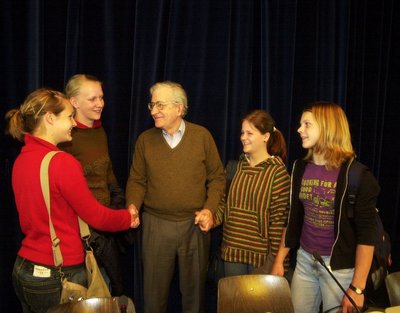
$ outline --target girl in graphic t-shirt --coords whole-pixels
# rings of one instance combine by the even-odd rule
[[[303,148],[308,149],[305,159],[298,159],[293,165],[291,185],[291,197],[289,217],[284,243],[287,251],[298,246],[296,266],[291,284],[293,305],[296,313],[318,313],[322,301],[324,312],[353,312],[354,306],[328,272],[316,259],[320,255],[335,277],[347,292],[357,307],[362,308],[364,304],[364,291],[373,255],[375,232],[375,206],[380,187],[370,171],[365,170],[361,176],[354,212],[354,218],[349,218],[346,213],[346,194],[350,164],[355,161],[355,153],[352,146],[348,123],[345,113],[338,104],[327,102],[314,102],[303,111],[298,132],[301,138]]]

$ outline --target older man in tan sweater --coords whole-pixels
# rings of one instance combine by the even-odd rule
[[[144,313],[164,313],[167,309],[169,290],[174,273],[176,259],[179,266],[180,289],[182,294],[182,311],[196,313],[203,312],[204,290],[209,252],[210,236],[208,232],[213,225],[213,214],[216,210],[225,188],[225,177],[221,160],[215,143],[209,131],[201,126],[183,120],[187,110],[187,97],[182,85],[168,81],[155,84],[150,90],[152,98],[148,106],[156,126],[142,133],[136,142],[132,165],[126,191],[127,205],[134,204],[138,210],[143,207],[142,223],[143,229],[144,302]]]

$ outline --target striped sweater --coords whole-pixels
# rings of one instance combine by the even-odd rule
[[[290,181],[285,165],[279,157],[271,157],[253,167],[242,157],[237,171],[232,181],[226,201],[222,202],[216,215],[217,224],[223,223],[222,258],[226,261],[244,263],[259,267],[263,265],[270,250],[275,256],[279,248],[283,229],[287,222],[288,212]],[[285,267],[288,267],[288,260],[285,260]]]

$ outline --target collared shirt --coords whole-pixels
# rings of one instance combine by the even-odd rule
[[[163,136],[171,148],[175,148],[178,145],[182,138],[185,131],[185,124],[184,120],[182,120],[179,128],[172,136],[168,134],[165,130],[162,130]]]

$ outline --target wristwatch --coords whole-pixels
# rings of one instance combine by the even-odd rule
[[[351,285],[350,283],[349,288],[355,292],[356,294],[360,295],[364,294],[364,290],[360,289],[361,288],[355,287],[352,283]]]

